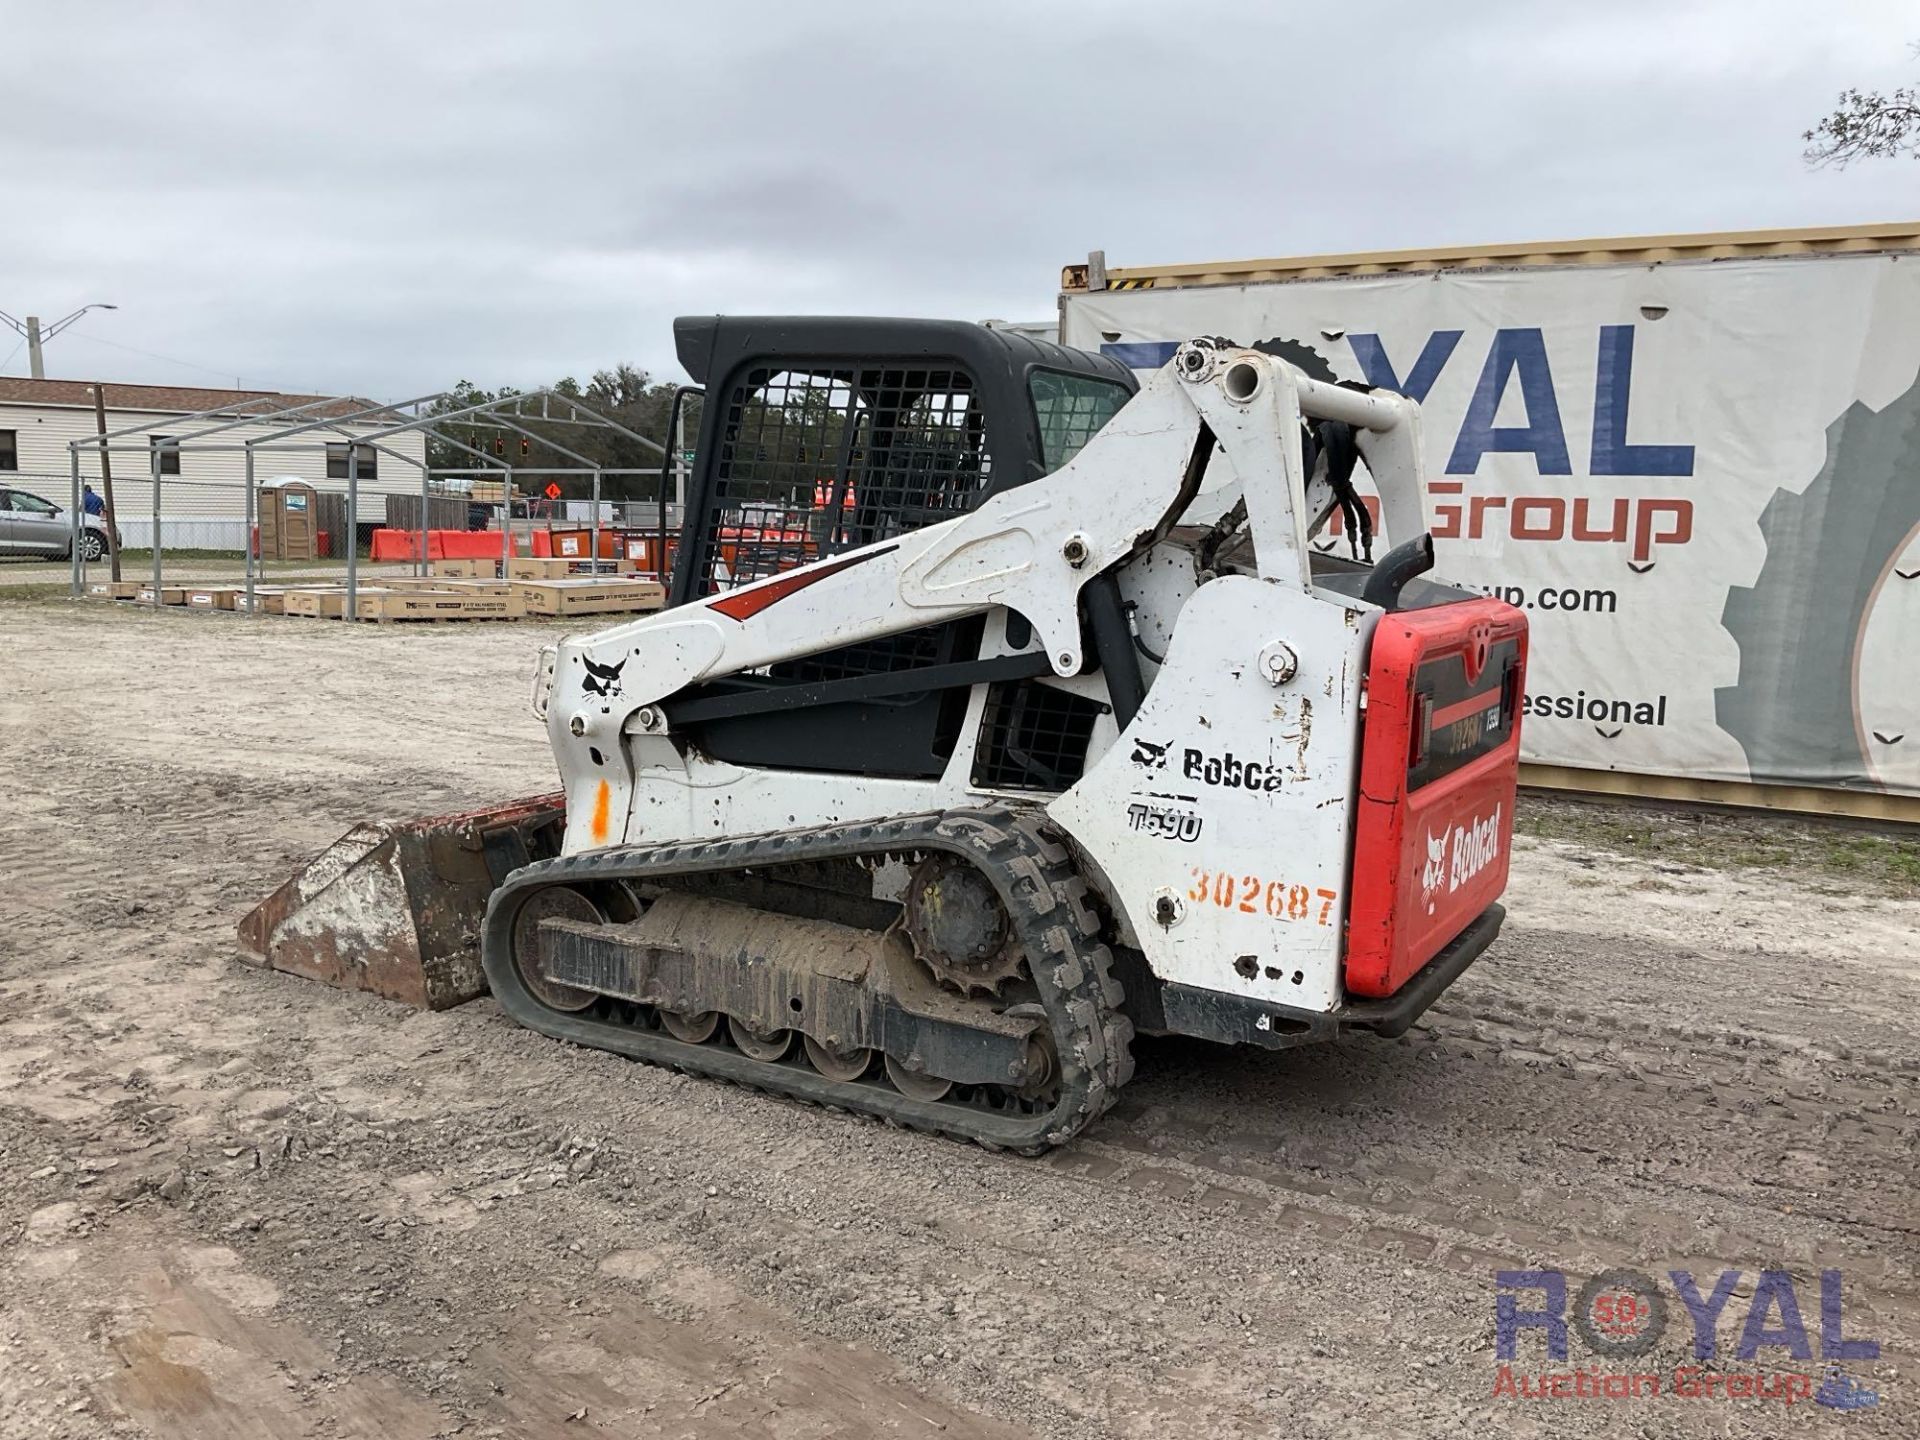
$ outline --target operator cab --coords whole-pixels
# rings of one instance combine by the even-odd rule
[[[714,316],[678,319],[674,331],[679,361],[707,395],[670,602],[679,605],[821,558],[967,513],[990,495],[1041,477],[1065,464],[1138,390],[1133,372],[1110,358],[960,321]]]
[[[1049,474],[1070,460],[1136,393],[1137,378],[1117,360],[966,322],[889,319],[708,316],[675,321],[679,362],[705,393],[695,462],[670,587],[670,605],[680,605],[970,512],[990,496]],[[968,704],[966,681],[914,694],[813,704],[800,708],[726,714],[728,696],[978,660],[983,621],[976,617],[817,654],[701,688],[681,701],[677,723],[706,754],[743,765],[935,778],[953,752]]]

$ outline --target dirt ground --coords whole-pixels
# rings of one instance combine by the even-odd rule
[[[18,601],[0,611],[0,1098],[0,1435],[205,1437],[678,1436],[1266,1436],[1914,1434],[1920,1315],[1920,915],[1909,847],[1885,846],[1865,869],[1838,857],[1851,835],[1772,826],[1756,859],[1750,825],[1528,806],[1502,940],[1409,1036],[1274,1054],[1147,1040],[1119,1109],[1049,1160],[1012,1159],[558,1045],[512,1026],[489,1000],[434,1015],[234,964],[234,922],[290,870],[358,818],[443,811],[551,787],[545,736],[524,708],[539,626],[380,627]],[[1819,1271],[1841,1271],[1845,1335],[1883,1348],[1845,1367],[1880,1403],[1851,1411],[1715,1394],[1539,1399],[1497,1393],[1495,1270],[1519,1266],[1585,1278],[1608,1268],[1742,1275],[1720,1321],[1724,1374],[1821,1373]],[[1768,1343],[1747,1363],[1730,1354],[1766,1268],[1792,1272],[1813,1356]],[[1640,1360],[1548,1362],[1540,1331],[1523,1331],[1513,1373],[1658,1372],[1690,1364],[1691,1322],[1671,1293],[1658,1347]]]

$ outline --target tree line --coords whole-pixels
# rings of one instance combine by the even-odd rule
[[[531,414],[503,417],[531,435],[523,435],[486,415],[462,417],[460,412],[525,393],[510,385],[489,390],[463,378],[444,396],[426,408],[427,416],[453,416],[427,440],[427,462],[437,470],[468,471],[482,479],[497,474],[497,461],[528,469],[656,470],[662,463],[661,453],[607,426],[566,422],[566,407],[556,402],[550,407],[555,420],[541,420],[536,402],[528,405]],[[585,384],[570,375],[549,387],[604,418],[669,450],[673,440],[666,434],[675,385],[654,380],[647,371],[625,363],[595,371]],[[604,475],[601,494],[608,499],[653,499],[659,483],[654,475]],[[692,448],[699,402],[687,406],[686,444]],[[543,477],[527,476],[519,482],[523,490],[538,490],[547,482]],[[572,476],[556,477],[570,495],[580,487]]]

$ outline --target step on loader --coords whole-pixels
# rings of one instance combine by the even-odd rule
[[[1388,392],[1313,381],[1281,359],[1210,337],[1191,340],[1143,384],[1113,359],[954,322],[705,317],[676,323],[679,357],[706,397],[666,610],[550,646],[538,658],[533,709],[546,726],[565,792],[485,813],[353,831],[242,924],[248,949],[266,964],[418,1004],[453,1005],[487,988],[517,1022],[554,1037],[996,1147],[1033,1153],[1069,1140],[1115,1101],[1137,1032],[1281,1049],[1360,1029],[1397,1036],[1485,950],[1500,926],[1513,816],[1528,629],[1518,610],[1431,578],[1417,405]]]

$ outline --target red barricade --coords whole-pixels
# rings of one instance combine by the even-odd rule
[[[498,558],[502,551],[502,537],[498,531],[435,530],[428,530],[428,559],[481,559]],[[372,532],[371,558],[376,561],[413,561],[419,558],[419,532],[382,528]],[[540,535],[535,532],[536,547]]]

